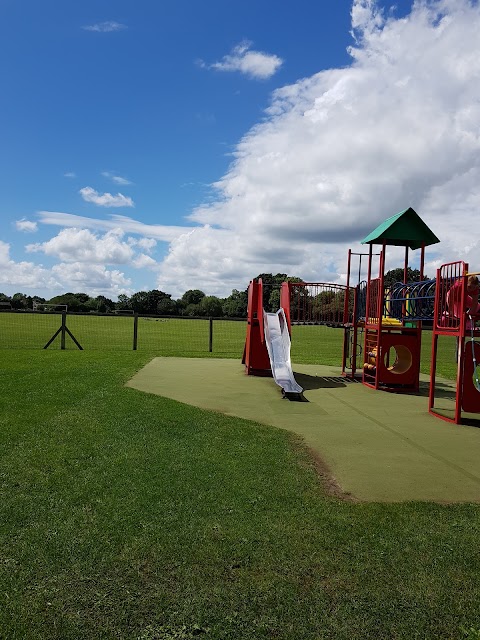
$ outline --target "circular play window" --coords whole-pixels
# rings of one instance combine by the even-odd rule
[[[405,345],[392,345],[384,355],[384,364],[388,371],[398,375],[406,373],[412,367],[413,360],[411,351]]]

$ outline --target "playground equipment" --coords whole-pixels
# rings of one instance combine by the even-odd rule
[[[344,375],[356,376],[357,358],[360,354],[358,347],[358,333],[363,329],[362,370],[362,382],[371,388],[397,392],[418,391],[419,384],[422,320],[433,317],[425,315],[425,310],[434,306],[430,289],[432,281],[423,281],[425,246],[440,242],[411,207],[389,218],[365,238],[361,244],[369,244],[367,281],[357,286],[355,296],[353,329],[348,339],[353,343],[354,353],[351,370],[347,371],[345,357],[342,371]],[[386,246],[405,246],[404,271],[404,281],[389,288],[384,286]],[[420,264],[420,283],[407,283],[409,250],[421,249]],[[373,259],[373,247],[376,243],[382,247],[379,255],[379,269],[377,278],[372,275]],[[344,345],[344,354],[349,351]],[[351,255],[349,254],[349,274]]]
[[[243,359],[247,375],[272,375],[286,395],[301,393],[292,372],[290,358],[290,338],[292,324],[321,324],[344,329],[342,375],[353,379],[361,374],[363,384],[373,389],[394,392],[417,392],[419,388],[422,322],[430,321],[433,331],[429,412],[450,422],[461,423],[463,413],[480,413],[480,342],[475,340],[480,334],[474,323],[480,319],[480,307],[471,310],[472,298],[468,294],[468,277],[472,276],[465,262],[449,263],[438,269],[436,279],[424,280],[425,248],[440,241],[411,207],[389,218],[366,237],[361,243],[369,246],[369,253],[348,253],[347,285],[323,283],[282,283],[280,295],[280,310],[275,314],[265,313],[263,306],[263,288],[261,280],[250,282],[248,294],[248,327]],[[454,414],[452,418],[441,413],[435,405],[437,349],[439,336],[454,336],[457,342],[457,377]],[[386,246],[400,246],[405,248],[403,281],[385,287]],[[420,281],[407,283],[409,252],[420,249]],[[352,257],[359,258],[358,281],[354,287],[351,283]],[[365,256],[368,260],[367,280],[361,281],[361,261]],[[378,276],[373,275],[373,258],[378,258]],[[373,253],[373,245],[381,245],[380,253]]]
[[[480,335],[480,329],[476,328],[475,323],[480,317],[478,306],[472,309],[472,299],[469,295],[468,288],[468,282],[469,276],[477,276],[477,273],[469,273],[468,264],[462,261],[442,265],[437,271],[435,298],[429,400],[429,412],[446,421],[458,424],[462,422],[462,412],[473,413],[480,413],[480,393],[479,372],[477,364],[480,360],[480,344],[474,339]],[[443,414],[435,407],[436,375],[436,367],[439,336],[450,336],[456,338],[457,354],[457,375],[455,397],[455,408],[453,417]]]
[[[367,281],[359,282],[354,289],[353,324],[345,333],[344,354],[342,372],[344,376],[356,376],[358,364],[363,361],[362,380],[365,385],[377,389],[396,392],[419,391],[419,378],[422,322],[431,321],[433,332],[429,404],[429,412],[445,420],[459,424],[463,413],[480,413],[480,343],[474,339],[480,334],[474,323],[480,317],[480,307],[470,310],[472,299],[468,294],[468,277],[477,275],[468,272],[468,265],[463,262],[448,263],[439,268],[435,279],[424,280],[424,248],[439,241],[413,210],[409,208],[385,221],[363,240],[363,244],[370,244]],[[439,335],[455,337],[457,344],[457,378],[453,418],[435,407],[436,374],[438,341]],[[386,288],[384,284],[385,250],[388,245],[405,246],[404,280]],[[420,282],[407,282],[409,248],[421,250]],[[372,277],[372,255],[379,255],[379,277]],[[351,256],[365,256],[349,252],[347,284],[350,289]],[[382,244],[380,254],[372,254],[372,244]]]

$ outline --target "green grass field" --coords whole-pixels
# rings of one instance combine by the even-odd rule
[[[477,638],[480,625],[480,508],[474,505],[396,504],[353,504],[325,496],[311,459],[300,441],[288,432],[201,410],[123,387],[124,383],[158,351],[2,349],[0,433],[0,639],[126,639],[130,640],[223,639],[443,639]],[[337,362],[341,332],[323,327],[294,327],[293,357],[309,362],[317,350]],[[235,342],[229,332],[224,355],[230,342],[242,353],[244,325],[240,323],[225,323],[239,333]],[[182,348],[183,355],[198,356],[200,351]],[[166,323],[149,329],[159,335]]]
[[[241,358],[245,339],[246,322],[215,320],[213,324],[213,350],[209,354],[209,320],[140,318],[138,322],[138,350],[164,356],[187,356]],[[133,349],[133,316],[123,316],[67,315],[67,326],[85,350],[109,350],[128,351]],[[23,348],[42,349],[60,326],[62,316],[50,314],[22,314],[0,313],[0,347],[18,349]],[[307,364],[319,363],[334,366],[341,366],[343,330],[322,326],[292,326],[292,363]],[[438,374],[447,378],[456,378],[455,339],[440,336],[438,357]],[[430,374],[430,355],[432,335],[431,331],[424,331],[422,343],[422,373]],[[71,350],[78,349],[67,334],[66,349]],[[49,348],[53,350],[61,348],[59,335]]]
[[[138,320],[138,331],[137,350],[155,352],[164,355],[181,355],[185,353],[208,354],[209,346],[209,320],[185,319],[167,319],[141,316]],[[68,314],[67,319],[67,326],[84,350],[132,350],[134,320],[133,316],[110,316],[78,315]],[[0,343],[3,348],[21,348],[42,349],[61,325],[61,314],[36,314],[0,313]],[[214,346],[217,357],[235,357],[242,353],[246,322],[215,320],[214,325]],[[66,349],[72,350],[78,349],[73,340],[67,334],[66,339]],[[49,348],[60,349],[60,336],[58,336]]]

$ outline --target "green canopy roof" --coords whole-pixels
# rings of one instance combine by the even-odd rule
[[[383,244],[397,246],[406,246],[414,250],[422,247],[422,245],[427,246],[440,242],[438,238],[434,234],[411,207],[389,218],[378,226],[378,227],[362,240],[362,244]]]

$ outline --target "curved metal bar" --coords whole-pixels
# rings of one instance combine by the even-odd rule
[[[417,282],[405,283],[397,282],[385,291],[384,302],[384,315],[404,321],[417,320],[433,320],[434,312],[435,293],[436,279]]]

